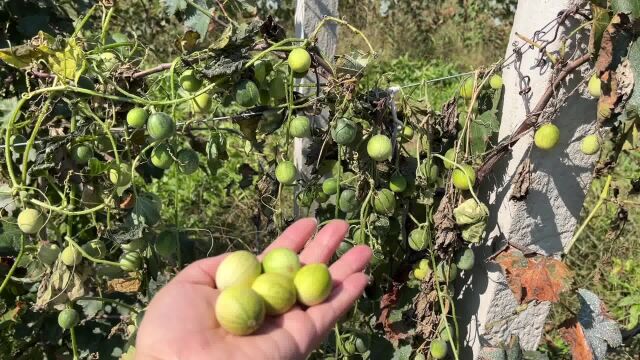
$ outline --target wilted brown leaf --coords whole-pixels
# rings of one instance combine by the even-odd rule
[[[108,292],[131,293],[136,293],[140,290],[142,283],[140,279],[114,279],[107,282]]]
[[[515,174],[510,197],[511,200],[522,200],[526,198],[529,189],[531,176],[530,171],[531,165],[530,160],[531,159],[527,158],[520,164]]]
[[[559,260],[545,256],[525,257],[521,251],[510,249],[496,256],[496,261],[504,269],[508,283],[517,300],[521,303],[527,303],[534,300],[555,302],[559,301],[559,294],[569,289],[572,277],[572,273],[564,263]]]
[[[457,97],[455,97],[443,105],[442,110],[442,122],[443,120],[442,129],[443,133],[454,136],[456,134],[457,130],[456,131],[458,113],[457,110]]]
[[[448,253],[447,249],[459,240],[459,233],[456,227],[456,222],[453,213],[454,206],[452,204],[453,192],[450,192],[442,199],[435,214],[433,215],[434,223],[434,227],[436,232],[435,237],[435,248],[443,257]]]
[[[378,322],[383,326],[385,333],[387,339],[396,345],[401,340],[407,338],[409,334],[396,331],[394,328],[392,323],[389,318],[391,312],[397,304],[400,293],[400,284],[394,282],[390,291],[383,295],[380,301],[380,307],[381,311]]]
[[[559,332],[561,336],[569,345],[571,349],[572,359],[575,360],[593,360],[594,358],[590,347],[587,341],[582,327],[575,318],[565,320],[559,329]]]

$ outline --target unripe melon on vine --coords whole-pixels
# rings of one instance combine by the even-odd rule
[[[177,159],[177,164],[179,169],[183,174],[187,175],[191,174],[198,170],[199,164],[199,159],[198,154],[194,151],[188,148],[184,148],[179,151],[176,157]]]
[[[145,237],[150,233],[146,233],[145,236],[135,239],[132,240],[128,243],[121,244],[120,246],[124,251],[128,252],[137,251],[141,250],[146,247],[147,243],[147,239]]]
[[[315,263],[303,266],[296,274],[294,278],[294,283],[297,295],[298,301],[303,304],[309,306],[320,304],[330,295],[332,288],[332,279],[329,271],[326,265],[321,263]]]
[[[147,129],[150,137],[154,140],[163,140],[169,138],[175,134],[175,124],[172,118],[168,114],[161,112],[157,112],[150,115],[147,122]]]
[[[177,251],[177,236],[176,232],[172,231],[162,231],[158,236],[156,240],[155,247],[156,252],[163,258],[169,258],[174,255]]]
[[[331,131],[332,138],[337,144],[342,145],[348,145],[352,143],[356,138],[358,133],[358,129],[356,124],[352,121],[344,118],[337,119],[336,126]]]
[[[309,118],[305,116],[297,116],[291,120],[289,126],[289,133],[292,137],[299,138],[305,138],[311,136],[311,126]]]
[[[108,51],[99,54],[100,60],[100,62],[98,67],[103,71],[109,72],[115,69],[118,65],[118,60],[117,56],[113,53]]]
[[[599,77],[595,74],[589,79],[588,84],[588,90],[591,96],[596,98],[600,97],[602,93],[601,86],[601,81]]]
[[[298,193],[297,200],[298,200],[298,204],[303,207],[307,207],[311,206],[311,205],[315,199],[316,195],[314,190],[312,189],[307,189]]]
[[[237,103],[241,106],[246,107],[250,107],[254,106],[258,103],[259,99],[259,92],[258,88],[255,83],[249,80],[243,80],[237,84],[236,88],[235,99]]]
[[[459,269],[467,271],[472,269],[474,265],[475,261],[475,256],[473,250],[469,248],[465,248],[465,249],[459,252],[456,257],[456,265]]]
[[[23,135],[19,134],[16,134],[11,136],[10,141],[11,147],[12,145],[12,150],[18,153],[23,153],[26,148],[26,144],[27,140]]]
[[[169,145],[165,143],[161,143],[155,147],[152,151],[150,159],[152,164],[157,167],[161,169],[165,169],[165,170],[170,168],[174,161],[172,154],[172,150],[173,151]]]
[[[550,123],[546,123],[539,127],[536,131],[534,137],[534,141],[536,146],[541,149],[546,150],[552,149],[558,143],[560,136],[560,132],[559,128],[555,125]]]
[[[435,273],[436,277],[439,282],[444,282],[448,283],[454,280],[458,273],[457,267],[455,263],[447,264],[443,261],[438,264]]]
[[[338,180],[335,178],[328,178],[323,182],[322,187],[323,192],[328,195],[332,195],[337,193],[338,189]]]
[[[30,208],[26,208],[20,212],[17,218],[17,224],[19,228],[23,233],[28,234],[35,234],[44,226],[46,219],[45,215],[38,210]]]
[[[455,148],[450,148],[445,152],[444,157],[445,158],[449,160],[450,161],[443,160],[444,167],[447,169],[452,169],[456,166],[452,163],[456,162],[456,152]]]
[[[61,251],[57,244],[42,244],[38,250],[37,256],[39,260],[43,263],[47,265],[53,265],[57,259]]]
[[[111,182],[115,185],[120,186],[124,186],[129,184],[131,180],[131,174],[130,165],[123,163],[121,163],[119,168],[111,168],[109,171],[109,178]]]
[[[275,76],[269,83],[269,92],[271,97],[275,100],[281,100],[286,98],[286,89],[285,82],[282,76]]]
[[[494,74],[490,77],[489,82],[489,84],[492,89],[501,89],[503,84],[503,80],[500,74]]]
[[[289,161],[281,161],[277,166],[275,170],[275,174],[276,178],[281,184],[285,185],[289,185],[293,184],[297,177],[297,170],[293,162]]]
[[[392,215],[395,210],[396,201],[394,192],[388,189],[381,189],[374,194],[373,199],[373,207],[376,213],[384,215]]]
[[[287,248],[277,248],[267,252],[262,261],[262,267],[265,273],[277,273],[292,278],[301,267],[301,265],[297,254],[293,251]]]
[[[581,150],[584,154],[588,155],[592,155],[596,153],[600,150],[600,139],[598,135],[592,134],[584,137],[581,143]]]
[[[132,108],[127,114],[127,124],[131,127],[137,129],[142,128],[146,123],[148,119],[149,115],[147,111],[143,108],[137,107]]]
[[[460,96],[465,99],[471,99],[473,95],[474,87],[474,79],[472,78],[467,78],[463,83],[460,88]]]
[[[215,277],[216,285],[218,289],[224,289],[231,286],[238,285],[250,286],[255,279],[259,276],[262,270],[261,265],[256,256],[248,251],[240,250],[228,254],[218,267]]]
[[[74,266],[78,264],[82,261],[82,255],[79,250],[75,248],[76,247],[72,245],[68,245],[70,246],[65,247],[60,256],[61,261],[68,266]]]
[[[430,352],[431,356],[435,359],[443,359],[447,356],[448,350],[448,346],[446,342],[444,340],[440,339],[434,339],[431,343],[430,348]]]
[[[261,296],[265,304],[266,314],[274,316],[282,314],[288,311],[295,304],[297,296],[295,288],[293,284],[293,279],[288,276],[276,273],[266,273],[257,277],[254,281],[251,287],[257,294]]]
[[[338,204],[340,210],[346,213],[352,212],[358,209],[360,204],[358,203],[355,190],[350,189],[346,189],[341,192],[339,197]]]
[[[143,259],[142,260],[142,256],[139,252],[135,251],[133,252],[127,252],[123,254],[119,261],[120,267],[123,270],[131,272],[139,270],[141,268]]]
[[[413,270],[413,275],[416,279],[420,280],[424,280],[428,276],[430,272],[427,269],[417,268]]]
[[[85,164],[93,157],[93,149],[89,146],[85,144],[79,144],[71,147],[71,155],[73,159],[76,163],[80,165]]]
[[[402,142],[407,142],[413,139],[414,135],[414,129],[410,126],[404,126],[402,130],[401,136]]]
[[[475,184],[476,176],[475,171],[472,166],[467,164],[464,164],[460,167],[464,168],[464,172],[458,168],[454,169],[452,176],[452,181],[455,188],[462,190],[467,190],[471,188]]]
[[[262,324],[266,314],[266,310],[264,300],[253,290],[247,285],[236,285],[223,290],[219,295],[215,305],[215,315],[217,320],[221,327],[231,334],[241,336],[248,335],[256,331]]]
[[[272,67],[271,63],[267,60],[259,60],[254,63],[254,76],[258,83],[264,83],[268,74],[272,71]]]
[[[107,249],[105,244],[102,240],[98,239],[94,239],[82,245],[82,249],[89,255],[94,258],[103,259],[107,254]]]
[[[358,244],[362,244],[366,243],[367,235],[365,230],[358,226],[359,227],[355,227],[353,231],[351,236],[354,243]]]
[[[435,164],[434,164],[430,161],[426,160],[424,161],[423,161],[420,167],[421,174],[427,178],[429,180],[433,182],[433,181],[438,180],[437,179],[439,175],[439,167]]]
[[[201,93],[191,100],[192,108],[195,113],[207,113],[211,110],[213,102],[211,96],[207,93]]]
[[[186,69],[180,76],[179,80],[181,87],[185,90],[189,92],[197,92],[201,88],[202,84],[202,80],[197,77],[193,69]]]
[[[406,189],[407,185],[407,181],[405,177],[400,174],[396,174],[392,176],[390,180],[389,185],[390,190],[396,193],[400,193],[402,192]]]
[[[311,57],[307,50],[300,48],[296,48],[289,53],[287,61],[290,68],[294,73],[301,74],[306,74],[310,67],[311,63]]]
[[[74,309],[68,308],[61,311],[58,315],[58,324],[63,330],[68,330],[75,326],[79,323],[80,318],[78,312]]]
[[[383,135],[375,135],[368,141],[367,148],[367,153],[373,160],[377,161],[381,161],[390,160],[392,153],[392,145],[391,141],[387,136]]]
[[[425,227],[421,227],[411,231],[408,238],[409,247],[415,251],[421,251],[427,248],[427,244],[431,241],[430,234],[429,230]]]
[[[330,196],[325,193],[321,191],[316,194],[316,198],[315,200],[319,203],[323,203],[327,201],[328,201]]]

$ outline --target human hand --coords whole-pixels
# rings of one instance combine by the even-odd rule
[[[217,297],[220,292],[215,285],[215,273],[225,254],[195,262],[180,272],[152,299],[139,329],[136,342],[136,359],[304,359],[326,337],[340,317],[351,307],[364,291],[368,278],[362,271],[368,263],[372,254],[367,246],[362,245],[353,247],[329,267],[334,283],[334,287],[330,296],[324,303],[304,309],[297,305],[282,316],[266,318],[262,327],[255,333],[249,336],[234,336],[223,330],[215,319],[214,310]],[[259,257],[274,248],[287,247],[299,253],[302,264],[328,262],[348,231],[348,223],[336,219],[323,227],[310,242],[317,229],[316,219],[308,218],[297,221],[285,230]]]

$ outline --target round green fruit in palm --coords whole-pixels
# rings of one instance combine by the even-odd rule
[[[94,156],[93,150],[91,147],[85,144],[80,144],[72,147],[71,151],[71,155],[74,161],[80,165],[85,164]]]
[[[322,187],[323,192],[328,195],[332,195],[337,193],[338,189],[338,180],[334,178],[328,178],[323,182]]]
[[[176,157],[179,170],[185,175],[189,175],[193,173],[198,170],[199,164],[199,159],[198,154],[194,151],[188,148],[184,148],[179,151]]]
[[[388,189],[381,189],[374,194],[373,199],[373,207],[376,213],[389,216],[393,214],[395,210],[396,201],[394,192]]]
[[[165,170],[170,168],[174,161],[172,154],[173,150],[169,145],[165,143],[161,143],[154,148],[151,154],[151,163],[155,166],[161,169],[165,169]]]
[[[127,125],[133,128],[138,129],[142,128],[146,123],[148,119],[149,115],[147,111],[143,108],[137,107],[132,108],[127,114]]]
[[[560,132],[559,128],[555,125],[550,123],[546,123],[538,128],[535,133],[534,138],[535,145],[539,148],[544,150],[548,150],[553,148],[558,143],[560,136]]]
[[[61,252],[60,248],[55,244],[42,244],[38,249],[37,257],[40,261],[46,265],[53,265],[57,259]]]
[[[500,74],[494,74],[490,77],[489,82],[489,84],[492,89],[501,89],[503,85],[503,80]]]
[[[79,250],[75,248],[76,247],[72,245],[68,245],[70,246],[65,247],[60,256],[61,261],[68,266],[73,266],[77,265],[81,262],[83,257]]]
[[[237,84],[236,88],[235,99],[238,104],[243,107],[250,107],[254,106],[258,103],[259,99],[259,90],[255,83],[249,80],[243,80]]]
[[[120,267],[123,270],[131,272],[139,270],[141,268],[143,259],[142,260],[142,256],[139,252],[135,251],[133,252],[127,252],[123,254],[119,261]]]
[[[381,161],[390,160],[392,153],[392,145],[391,141],[387,136],[383,135],[375,135],[368,141],[367,148],[367,153],[373,160],[377,161]]]
[[[219,266],[216,273],[215,278],[216,285],[218,289],[224,289],[231,286],[238,285],[250,286],[256,278],[260,275],[262,268],[260,263],[255,255],[248,251],[240,250],[231,253],[227,255]]]
[[[58,315],[58,324],[62,329],[67,330],[71,329],[78,324],[80,319],[79,314],[75,309],[68,308],[61,311]]]
[[[297,170],[293,162],[289,161],[281,161],[277,166],[275,170],[275,174],[276,178],[281,184],[285,185],[289,185],[293,184],[297,177]]]
[[[406,190],[407,186],[407,181],[405,177],[399,174],[396,174],[392,176],[390,180],[389,185],[390,190],[396,193],[400,193]]]
[[[316,305],[321,303],[330,295],[332,288],[332,279],[329,271],[326,265],[322,263],[316,263],[303,266],[296,274],[293,280],[299,302],[305,305],[310,306]]]
[[[177,251],[177,233],[173,231],[162,231],[158,236],[156,240],[155,247],[156,252],[163,258],[169,258],[173,256]]]
[[[295,304],[297,296],[292,277],[276,273],[266,273],[257,277],[254,281],[251,287],[257,294],[261,296],[265,304],[266,314],[274,316],[282,314],[288,311]]]
[[[175,134],[175,124],[172,118],[168,114],[161,112],[156,112],[149,116],[147,124],[147,128],[149,135],[152,139],[157,141],[167,139]]]
[[[448,346],[447,344],[444,340],[440,339],[434,339],[431,343],[430,348],[430,352],[431,356],[435,359],[444,359],[446,356],[448,352]]]
[[[191,100],[192,108],[195,113],[208,113],[211,109],[213,103],[211,97],[208,93],[201,93]]]
[[[95,239],[88,242],[82,245],[82,249],[90,256],[97,259],[102,259],[106,257],[107,253],[106,245],[103,241],[99,239]]]
[[[340,210],[346,213],[353,212],[359,208],[359,204],[356,197],[356,192],[351,189],[346,189],[340,193],[338,204]]]
[[[409,246],[412,250],[417,251],[421,251],[427,248],[427,244],[431,241],[430,233],[426,227],[421,227],[412,231],[411,231],[408,238]]]
[[[465,99],[471,99],[473,95],[474,87],[474,79],[472,78],[467,78],[463,83],[460,88],[460,96]]]
[[[309,118],[305,116],[297,116],[291,120],[289,126],[289,133],[292,137],[299,138],[306,138],[311,136],[311,124]]]
[[[407,142],[413,139],[414,135],[414,131],[412,127],[410,126],[404,126],[402,130],[401,136],[402,142]]]
[[[335,128],[331,132],[332,137],[335,142],[340,145],[348,145],[352,143],[356,138],[358,133],[358,129],[356,124],[352,121],[347,119],[342,118],[337,121]]]
[[[296,48],[289,53],[287,61],[290,68],[294,73],[299,74],[306,74],[310,67],[311,63],[311,57],[307,50],[300,48]]]
[[[460,190],[469,190],[475,184],[476,176],[475,171],[472,166],[464,163],[461,167],[464,169],[464,173],[461,169],[457,168],[453,171],[452,176],[452,180],[454,187]]]
[[[196,92],[201,88],[202,84],[202,80],[197,77],[195,71],[192,69],[186,69],[180,76],[179,80],[181,87],[185,90],[189,92]]]
[[[588,84],[588,90],[591,96],[596,98],[600,97],[602,93],[601,86],[601,81],[599,77],[595,74],[589,79]]]
[[[277,273],[292,278],[300,268],[301,266],[298,256],[295,252],[287,248],[277,248],[269,251],[264,257],[262,263],[262,267],[265,273]]]
[[[276,101],[281,100],[286,98],[286,89],[285,82],[282,76],[276,75],[269,83],[269,92],[271,97]]]
[[[581,150],[584,154],[588,155],[592,155],[596,153],[600,150],[600,139],[598,135],[592,134],[584,137],[581,143]]]
[[[219,295],[215,305],[215,315],[218,322],[222,328],[233,335],[242,336],[248,335],[256,331],[263,324],[266,313],[266,309],[264,301],[258,294],[247,285],[238,285],[224,289]]]
[[[17,218],[17,224],[19,228],[23,233],[28,234],[34,234],[38,232],[44,226],[46,219],[45,215],[38,210],[30,208],[21,211]]]
[[[465,248],[465,249],[459,252],[456,257],[456,265],[459,269],[467,271],[472,269],[474,265],[475,261],[475,256],[473,250],[469,248]]]

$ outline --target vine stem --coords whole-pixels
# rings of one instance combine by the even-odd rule
[[[127,309],[137,314],[141,311],[130,305],[128,305],[117,300],[107,298],[99,297],[86,296],[82,296],[80,297],[75,298],[70,302],[73,304],[77,303],[79,301],[99,301],[105,303],[111,303],[117,306],[119,306]]]
[[[109,24],[115,8],[114,4],[108,11],[106,15],[103,19],[101,37],[101,44],[103,47],[106,43],[107,33],[109,26]]]
[[[322,27],[326,25],[327,22],[333,22],[345,26],[350,30],[360,36],[365,42],[369,48],[371,54],[375,54],[373,47],[368,39],[363,32],[353,26],[346,21],[335,17],[328,16],[324,17],[316,27],[309,37],[309,39],[313,41],[317,38],[318,33]]]
[[[120,263],[106,260],[100,259],[95,258],[88,254],[81,246],[77,244],[74,240],[67,236],[65,239],[67,241],[82,254],[82,256],[95,263],[120,267]]]
[[[74,360],[78,360],[79,359],[77,341],[75,331],[75,326],[74,326],[70,328],[70,334],[72,345],[73,358]]]
[[[83,210],[76,211],[72,211],[66,210],[60,207],[56,207],[49,204],[45,202],[35,199],[29,199],[28,201],[32,204],[36,205],[49,210],[69,216],[74,216],[85,215],[93,213],[98,211],[106,207],[106,204],[101,204],[95,207]]]
[[[24,253],[25,246],[24,241],[25,236],[26,235],[22,234],[20,240],[20,249],[18,254],[16,257],[14,262],[8,272],[5,278],[0,286],[0,293],[1,295],[3,291],[9,282],[9,281],[16,269]]]
[[[89,9],[84,17],[76,27],[73,33],[70,38],[74,39],[86,24],[89,18],[93,15],[96,10],[96,4]]]
[[[605,184],[600,194],[598,201],[585,220],[581,225],[572,238],[569,243],[565,251],[565,255],[568,254],[571,249],[584,230],[608,196],[610,186],[612,178],[609,174],[606,180]]]

